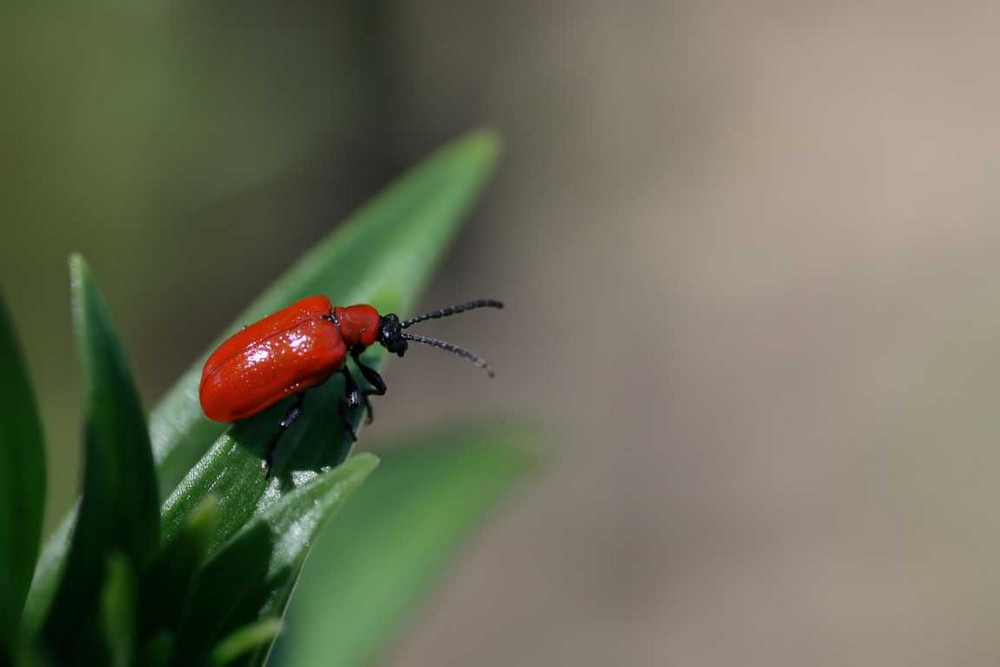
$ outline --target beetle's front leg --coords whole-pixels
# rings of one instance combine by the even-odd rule
[[[379,373],[372,368],[365,365],[360,358],[360,352],[356,350],[352,352],[352,358],[365,379],[372,387],[362,392],[362,397],[367,413],[366,423],[370,424],[373,420],[373,413],[369,397],[373,395],[383,396],[386,393],[387,387],[383,379]]]

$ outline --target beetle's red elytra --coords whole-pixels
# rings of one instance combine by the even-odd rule
[[[341,403],[343,423],[352,436],[356,437],[346,411],[364,406],[371,421],[370,395],[384,395],[387,387],[378,372],[362,363],[358,356],[376,342],[402,358],[410,340],[452,352],[472,361],[492,375],[492,371],[482,358],[453,344],[404,332],[411,325],[430,319],[436,319],[482,307],[503,308],[502,302],[490,299],[478,300],[430,312],[402,321],[394,314],[380,315],[374,307],[366,304],[335,308],[326,296],[308,296],[246,327],[222,343],[205,362],[200,383],[200,402],[206,416],[216,422],[236,422],[252,416],[293,395],[297,397],[281,421],[278,431],[269,446],[264,466],[270,472],[277,439],[299,416],[305,391],[324,382],[338,372],[345,378],[345,396]],[[370,387],[361,391],[345,364],[349,354]]]

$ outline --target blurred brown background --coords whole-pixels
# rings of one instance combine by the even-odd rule
[[[0,14],[0,280],[26,344],[51,442],[51,518],[66,509],[77,487],[78,394],[68,317],[65,258],[72,249],[87,255],[115,314],[149,405],[253,295],[336,221],[418,157],[470,127],[494,124],[508,140],[502,170],[426,300],[427,306],[475,296],[501,296],[511,303],[504,315],[442,322],[433,332],[483,352],[501,372],[494,383],[428,350],[390,367],[391,391],[366,439],[443,420],[497,414],[540,418],[549,431],[548,465],[480,536],[389,662],[396,665],[843,665],[988,665],[1000,661],[1000,447],[1000,190],[996,187],[1000,156],[1000,9],[994,3],[576,2],[214,2],[15,2]]]

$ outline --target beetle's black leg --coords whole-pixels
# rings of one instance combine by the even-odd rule
[[[357,434],[353,424],[348,417],[350,410],[362,406],[365,400],[363,394],[346,366],[340,370],[345,382],[345,389],[344,398],[340,401],[342,426],[350,433],[353,442],[357,440]]]
[[[279,425],[278,430],[271,439],[268,444],[263,466],[266,472],[267,477],[270,477],[273,466],[276,449],[279,440],[282,434],[291,427],[301,414],[305,393],[304,391],[296,395],[295,400],[284,415]]]
[[[378,372],[362,363],[359,350],[352,352],[352,358],[365,379],[373,387],[362,392],[362,399],[367,412],[367,418],[366,423],[370,424],[373,420],[373,413],[369,397],[372,395],[382,396],[386,393],[387,387],[384,380]]]

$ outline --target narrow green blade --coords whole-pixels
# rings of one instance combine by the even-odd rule
[[[66,563],[43,628],[44,639],[54,657],[62,664],[80,664],[89,658],[84,647],[92,643],[87,622],[80,620],[94,618],[104,578],[106,558],[117,551],[136,569],[143,567],[158,549],[160,533],[159,498],[148,433],[138,394],[103,300],[82,258],[73,256],[70,263],[74,322],[82,360],[85,392],[85,465],[82,500]]]
[[[336,664],[340,667],[370,665],[398,632],[404,617],[455,553],[458,544],[485,516],[531,466],[531,459],[523,448],[527,433],[523,429],[471,427],[400,443],[383,456],[379,470],[331,525],[322,533],[300,581],[286,623],[286,630],[274,649],[279,664],[296,665]]]
[[[279,618],[265,618],[238,629],[222,640],[212,651],[209,662],[212,667],[225,667],[244,655],[270,645],[282,630],[282,624]]]
[[[102,627],[107,655],[107,663],[115,667],[128,667],[133,664],[135,641],[135,615],[136,609],[134,576],[127,560],[119,554],[113,554],[108,558],[107,575],[101,597],[101,613]]]
[[[13,662],[23,607],[37,557],[44,510],[46,479],[44,443],[34,396],[4,303],[0,298],[0,663]]]

